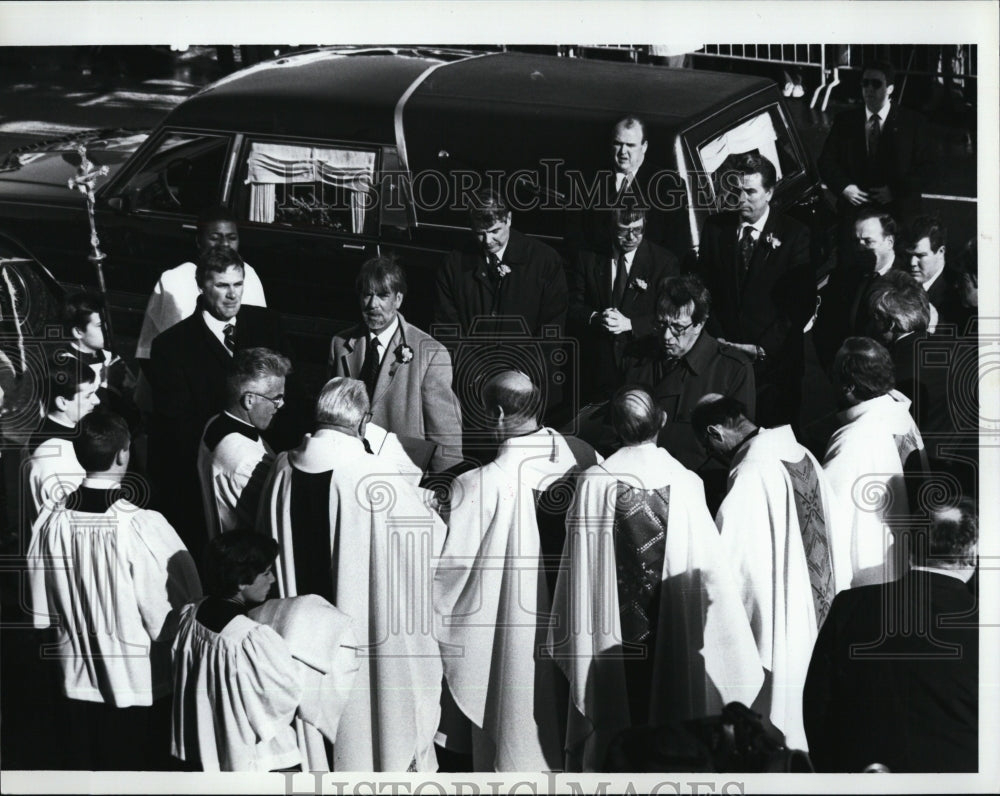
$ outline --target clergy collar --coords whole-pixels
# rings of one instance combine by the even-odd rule
[[[121,478],[102,476],[88,476],[83,479],[81,486],[97,490],[104,490],[117,489],[121,487]]]
[[[209,329],[214,334],[221,339],[224,337],[224,328],[228,325],[236,326],[237,322],[237,315],[227,321],[223,321],[216,318],[206,309],[202,309],[202,318]]]
[[[755,430],[746,435],[733,449],[733,457],[735,458],[742,451],[748,450],[750,444],[758,435],[762,429],[758,426]]]
[[[759,236],[763,229],[769,217],[770,211],[769,203],[765,208],[765,210],[758,220],[752,223],[744,221],[741,221],[738,232],[741,234],[744,227],[750,227],[756,230]]]
[[[936,574],[944,575],[958,580],[967,584],[975,572],[975,567],[957,568],[943,568],[928,566],[911,565],[911,571],[921,571]]]
[[[887,99],[882,108],[874,115],[866,106],[865,110],[866,114],[865,118],[866,124],[869,123],[872,116],[877,115],[880,120],[880,127],[883,126],[891,108],[891,102]]]
[[[227,436],[234,433],[239,434],[255,442],[259,441],[260,437],[259,430],[251,424],[226,411],[212,419],[206,427],[204,433],[204,443],[208,450],[213,452],[222,440]]]
[[[400,325],[400,321],[398,313],[388,327],[376,334],[372,333],[370,330],[366,331],[367,342],[370,343],[373,338],[377,338],[384,352],[389,351],[389,345],[392,339]]]
[[[93,351],[93,352],[85,350],[74,340],[70,344],[74,354],[82,361],[88,364],[103,364],[104,361],[103,350]]]

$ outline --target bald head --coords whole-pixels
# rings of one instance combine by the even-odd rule
[[[611,416],[613,428],[624,446],[633,446],[650,442],[655,442],[660,431],[667,422],[666,412],[658,406],[650,392],[645,388],[638,386],[627,386],[618,390],[611,401]]]
[[[736,450],[758,427],[747,418],[745,405],[735,398],[716,393],[710,393],[702,397],[697,403],[691,414],[691,424],[696,435],[709,452],[725,460],[729,459]]]
[[[518,371],[507,370],[497,374],[488,381],[484,387],[483,398],[487,411],[496,420],[499,437],[504,439],[515,434],[533,430],[539,428],[538,419],[541,408],[541,392],[526,375]]]

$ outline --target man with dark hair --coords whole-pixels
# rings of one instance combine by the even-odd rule
[[[710,511],[716,510],[724,492],[725,470],[704,448],[691,426],[691,413],[700,398],[707,393],[719,393],[737,398],[747,406],[749,416],[754,417],[756,397],[754,371],[749,358],[740,350],[722,344],[704,329],[712,314],[712,295],[696,275],[668,277],[658,288],[655,334],[635,346],[626,374],[626,383],[653,384],[652,395],[667,414],[668,422],[659,435],[659,444],[683,465],[697,472],[704,481]],[[599,450],[612,452],[615,446],[607,444],[607,432],[601,437]]]
[[[753,359],[757,393],[757,412],[763,425],[798,424],[804,366],[803,329],[815,308],[815,277],[810,258],[808,228],[770,208],[776,180],[775,166],[764,156],[749,153],[735,159],[731,171],[723,175],[723,183],[733,182],[727,201],[737,209],[708,217],[702,229],[697,270],[712,293],[714,312],[708,328],[721,340],[737,347]]]
[[[869,321],[868,310],[868,296],[880,279],[894,270],[906,269],[903,258],[895,253],[897,225],[894,219],[878,207],[866,207],[859,213],[854,225],[855,249],[849,261],[834,268],[821,294],[821,304],[813,328],[813,338],[821,364],[828,369],[838,348],[848,336],[867,333]]]
[[[199,447],[197,462],[209,540],[219,534],[239,528],[254,527],[262,488],[274,458],[274,452],[260,434],[271,425],[275,415],[284,404],[285,381],[292,368],[286,356],[266,348],[239,349],[234,356],[227,373],[225,411],[212,418],[205,427]]]
[[[931,319],[931,305],[923,288],[913,277],[902,271],[893,271],[877,282],[868,293],[866,310],[869,318],[868,333],[884,345],[889,350],[893,360],[896,387],[912,400],[915,376],[918,366],[917,358],[919,344],[926,339]]]
[[[189,261],[163,272],[156,284],[148,302],[136,350],[136,358],[141,360],[150,358],[153,340],[160,334],[195,312],[200,286],[196,278],[196,263]],[[239,237],[235,216],[228,208],[220,206],[206,209],[198,218],[195,238],[196,250],[199,257],[213,246],[224,245],[237,252],[239,247]],[[252,267],[241,260],[244,269],[245,293],[243,300],[245,304],[266,307],[266,302],[260,278]]]
[[[549,407],[561,399],[561,384],[555,367],[546,361],[534,339],[561,339],[568,306],[568,289],[563,264],[558,254],[546,245],[512,228],[512,215],[503,199],[495,192],[485,190],[475,194],[470,213],[470,224],[474,241],[463,249],[452,251],[437,275],[433,334],[447,346],[453,355],[455,371],[454,383],[469,429],[479,429],[480,423],[471,421],[478,416],[479,393],[486,380],[501,368],[513,366],[535,374]]]
[[[78,432],[78,423],[101,403],[98,394],[100,382],[92,369],[72,359],[65,367],[51,369],[48,380],[47,412],[39,428],[31,435],[26,450],[26,460],[23,466],[25,494],[22,499],[22,511],[24,538],[28,538],[34,522],[44,508],[53,506],[82,481],[85,473],[77,459],[72,443]]]
[[[319,594],[354,620],[358,635],[359,687],[353,690],[341,720],[333,751],[335,771],[436,771],[434,737],[438,722],[442,668],[438,641],[431,632],[431,582],[447,529],[419,491],[403,476],[394,477],[384,458],[367,454],[363,442],[370,408],[364,382],[337,376],[324,386],[315,407],[316,428],[296,449],[278,455],[263,491],[258,529],[276,538],[282,546],[276,570],[280,597]]]
[[[869,206],[878,207],[898,221],[906,222],[919,213],[930,153],[930,144],[926,122],[922,116],[889,100],[895,89],[895,74],[891,65],[883,61],[864,65],[861,75],[861,89],[865,108],[843,111],[834,121],[817,162],[822,179],[837,198],[837,207],[840,220],[838,240],[839,250],[838,263],[843,266],[849,264],[854,222],[860,209]]]
[[[452,388],[452,366],[450,354],[441,343],[406,321],[399,310],[406,293],[405,275],[396,260],[377,256],[363,264],[356,283],[363,319],[359,325],[333,337],[329,359],[331,375],[360,379],[365,383],[370,400],[373,423],[397,435],[416,465],[423,471],[441,472],[462,462],[462,412]]]
[[[221,245],[206,250],[199,257],[197,278],[201,291],[199,310],[157,337],[153,344],[149,370],[153,396],[153,414],[150,436],[149,469],[161,506],[192,549],[199,549],[204,535],[204,517],[196,466],[199,441],[206,422],[226,406],[226,372],[237,349],[263,346],[277,351],[281,348],[278,320],[275,314],[263,308],[242,305],[244,266],[238,254],[229,246]]]
[[[657,436],[669,418],[646,389],[630,385],[618,390],[611,402],[611,417],[622,446],[612,457],[584,471],[566,521],[566,539],[545,652],[564,670],[570,685],[571,706],[565,744],[569,770],[592,771],[601,768],[610,741],[628,726],[657,726],[669,720],[686,720],[716,714],[730,701],[752,704],[764,678],[751,630],[698,478],[657,445]]]
[[[931,331],[935,330],[938,323],[955,324],[962,316],[955,275],[946,262],[947,230],[935,216],[920,216],[912,222],[907,231],[906,257],[909,262],[909,271],[922,286],[937,315],[937,323],[932,323]]]
[[[584,400],[606,400],[623,382],[622,364],[628,343],[652,333],[655,316],[656,287],[665,277],[679,274],[678,259],[670,252],[644,238],[646,210],[617,208],[605,216],[609,232],[605,245],[578,252],[570,280],[569,333],[577,338],[581,355],[586,358],[587,367],[579,369]]]
[[[834,492],[847,515],[833,530],[833,558],[836,582],[854,586],[890,581],[903,573],[907,565],[905,540],[896,537],[893,526],[897,518],[906,518],[910,512],[910,488],[914,477],[927,471],[927,459],[922,437],[909,412],[910,400],[895,390],[894,370],[889,351],[871,338],[851,337],[841,347],[834,360],[832,379],[842,411],[836,416],[840,424],[829,441],[823,465]]]
[[[927,528],[917,535],[909,572],[898,580],[840,592],[818,637],[808,671],[803,706],[811,759],[817,772],[860,772],[875,764],[893,773],[922,772],[976,772],[979,768],[978,718],[979,690],[978,605],[969,583],[977,565],[978,525],[974,503],[967,499],[933,509]]]
[[[69,729],[70,741],[63,750],[67,768],[83,770],[166,769],[170,715],[170,651],[180,607],[202,594],[195,564],[181,540],[161,514],[130,502],[131,491],[121,486],[129,464],[130,435],[125,420],[109,412],[97,412],[83,418],[72,446],[87,475],[59,504],[42,509],[27,555],[35,628],[53,628],[59,652],[64,700],[56,717]]]
[[[692,425],[707,447],[729,466],[728,491],[715,518],[725,552],[737,575],[737,582],[765,671],[765,684],[751,708],[783,734],[788,748],[807,750],[807,742],[802,723],[801,696],[813,643],[837,589],[831,550],[837,508],[834,493],[819,462],[797,441],[790,427],[762,428],[747,418],[745,409],[736,399],[715,394],[703,397],[692,414]]]
[[[536,654],[548,623],[552,591],[565,534],[565,517],[577,472],[598,461],[591,447],[539,424],[543,395],[524,373],[504,370],[484,385],[484,404],[500,448],[493,462],[458,476],[452,484],[450,527],[434,582],[435,635],[443,647],[454,652],[444,657],[445,680],[452,699],[444,699],[440,738],[451,753],[471,753],[474,771],[534,771],[562,769],[566,703],[554,663]]]

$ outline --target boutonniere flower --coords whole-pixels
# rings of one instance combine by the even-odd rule
[[[781,240],[774,235],[773,233],[769,233],[765,240],[766,242],[772,249],[776,249],[781,246]]]
[[[633,283],[636,289],[641,292],[645,292],[648,288],[648,284],[645,279],[638,278],[633,279]]]
[[[497,272],[501,280],[512,272],[509,266],[503,263],[499,263],[497,266]]]
[[[398,361],[403,364],[406,364],[413,360],[414,354],[413,350],[408,344],[402,343],[396,350],[396,356]]]

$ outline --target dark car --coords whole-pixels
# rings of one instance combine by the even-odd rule
[[[121,328],[134,334],[154,282],[163,270],[192,257],[195,219],[200,211],[215,204],[229,205],[240,220],[241,254],[260,273],[270,304],[281,312],[301,359],[323,362],[331,333],[357,320],[353,282],[361,262],[377,253],[396,253],[407,271],[410,290],[404,309],[409,320],[426,327],[430,321],[435,269],[467,233],[462,201],[474,187],[497,186],[516,201],[515,226],[560,248],[581,186],[611,164],[609,138],[615,121],[631,113],[646,121],[649,165],[670,176],[673,219],[668,245],[681,255],[696,246],[704,215],[718,210],[718,179],[728,155],[756,149],[776,162],[780,176],[773,204],[805,220],[816,222],[821,192],[817,173],[791,122],[774,82],[738,75],[516,53],[479,54],[455,50],[373,49],[351,51],[319,49],[262,63],[216,82],[179,105],[151,135],[97,133],[85,141],[90,159],[112,172],[97,190],[96,219],[112,307],[119,311]],[[43,263],[64,283],[95,284],[93,267],[87,260],[90,234],[83,195],[66,187],[80,160],[69,144],[19,153],[0,168],[0,234]]]

